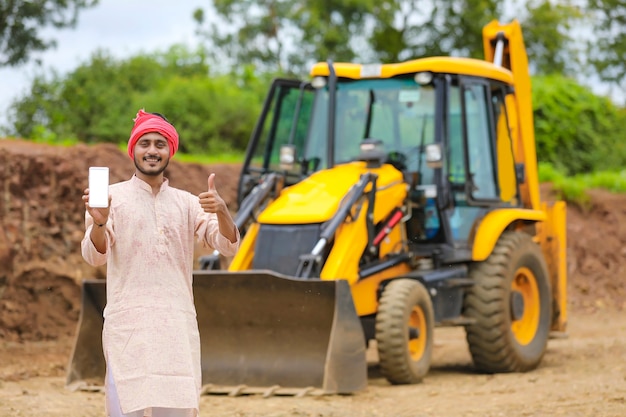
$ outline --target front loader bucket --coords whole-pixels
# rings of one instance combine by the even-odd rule
[[[266,395],[289,395],[350,393],[364,389],[367,383],[366,343],[360,321],[356,313],[349,286],[346,280],[328,281],[295,279],[269,271],[228,272],[225,271],[194,271],[194,294],[202,346],[202,378],[205,393],[227,393],[231,395],[262,393]]]
[[[232,272],[199,270],[194,272],[194,295],[201,339],[203,392],[207,394],[236,394],[261,393],[267,395],[289,395],[349,393],[365,389],[367,382],[366,345],[360,322],[355,310],[348,283],[343,281],[297,280],[268,271]],[[84,280],[82,287],[82,298],[78,329],[74,342],[67,374],[66,385],[71,390],[103,390],[105,375],[105,364],[102,348],[103,311],[106,303],[106,282],[102,280]]]
[[[105,363],[102,346],[103,311],[106,303],[106,286],[104,280],[84,280],[82,286],[81,306],[77,332],[74,343],[67,372],[66,383],[67,387],[73,390],[81,389],[88,390],[97,390],[102,389],[104,383],[105,369]]]

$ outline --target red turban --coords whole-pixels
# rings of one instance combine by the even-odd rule
[[[134,148],[139,138],[148,133],[155,132],[164,136],[168,142],[170,153],[170,157],[176,153],[179,145],[179,136],[174,126],[161,117],[157,115],[145,112],[143,109],[140,109],[137,114],[134,120],[134,126],[131,132],[128,144],[128,153],[131,158],[134,158]]]

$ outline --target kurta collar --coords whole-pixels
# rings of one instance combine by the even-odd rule
[[[135,187],[149,192],[152,193],[152,188],[149,184],[144,181],[140,179],[135,175],[133,175],[130,180],[130,183]],[[162,192],[166,190],[169,186],[169,181],[168,179],[164,177],[164,180],[160,188],[160,192]]]

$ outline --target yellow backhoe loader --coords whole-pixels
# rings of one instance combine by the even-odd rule
[[[501,24],[494,20],[483,28],[485,60],[448,57],[430,57],[393,64],[369,65],[323,62],[314,65],[307,81],[275,79],[248,147],[239,182],[239,210],[235,219],[244,236],[239,251],[227,268],[220,269],[218,253],[203,259],[194,276],[194,291],[202,343],[203,381],[206,393],[263,394],[352,393],[367,387],[366,348],[377,348],[380,371],[391,384],[419,383],[429,371],[435,326],[464,326],[475,368],[485,372],[521,372],[537,368],[544,354],[551,331],[563,332],[567,325],[565,204],[540,201],[528,64],[519,22]],[[67,377],[68,386],[87,388],[101,383],[104,373],[100,336],[105,295],[103,281],[84,283],[82,314]]]

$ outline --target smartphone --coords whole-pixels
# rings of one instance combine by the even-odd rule
[[[108,207],[109,201],[109,167],[89,167],[89,206],[93,208],[104,208]]]

